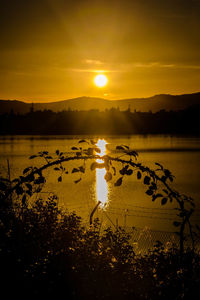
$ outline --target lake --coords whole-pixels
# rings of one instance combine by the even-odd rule
[[[200,138],[196,137],[184,137],[157,135],[132,135],[130,136],[100,136],[96,137],[80,136],[0,136],[0,175],[7,175],[7,160],[9,160],[12,180],[21,174],[24,168],[33,165],[41,165],[46,162],[39,158],[30,161],[29,156],[36,154],[40,151],[48,151],[50,155],[54,156],[57,149],[68,155],[73,155],[72,146],[79,147],[84,145],[78,143],[80,139],[88,139],[93,138],[98,144],[103,154],[118,156],[122,154],[116,152],[116,145],[126,145],[131,149],[137,151],[139,155],[138,160],[142,164],[151,168],[156,168],[155,162],[162,164],[165,168],[169,169],[175,177],[173,184],[175,189],[194,198],[196,203],[197,208],[192,221],[199,224],[200,200]],[[154,202],[152,202],[150,197],[145,194],[146,189],[142,183],[136,179],[136,176],[126,176],[121,186],[115,188],[114,183],[119,176],[113,179],[107,183],[104,178],[105,173],[105,169],[90,170],[91,161],[85,162],[86,170],[79,183],[73,183],[81,178],[79,173],[70,174],[73,168],[83,165],[83,162],[67,162],[65,166],[69,173],[64,176],[62,182],[58,182],[59,172],[48,169],[45,173],[47,181],[41,194],[34,197],[44,197],[51,192],[57,193],[59,200],[59,204],[62,208],[71,211],[75,211],[82,216],[85,222],[89,222],[89,216],[99,199],[102,203],[93,216],[99,217],[102,223],[112,225],[122,225],[128,228],[134,226],[138,228],[150,228],[154,230],[164,230],[169,232],[174,230],[172,223],[176,217],[176,213],[174,209],[175,203],[168,203],[162,207],[159,199]]]

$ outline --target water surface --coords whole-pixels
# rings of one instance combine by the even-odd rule
[[[74,210],[83,217],[86,222],[89,222],[90,213],[99,200],[102,204],[95,213],[101,220],[104,223],[127,226],[135,226],[141,228],[147,227],[169,231],[174,230],[172,223],[175,217],[174,204],[168,204],[162,207],[159,200],[153,203],[150,198],[145,193],[146,189],[143,184],[136,179],[136,176],[131,176],[124,179],[123,184],[119,187],[114,187],[114,183],[119,176],[113,179],[108,183],[104,180],[105,173],[105,169],[90,170],[91,161],[85,163],[86,169],[86,173],[82,174],[80,182],[76,184],[73,182],[80,179],[80,174],[75,173],[71,175],[71,170],[75,167],[81,166],[85,162],[70,162],[65,166],[70,174],[63,176],[62,182],[58,183],[57,180],[59,174],[52,170],[48,169],[45,174],[47,181],[42,194],[36,197],[41,197],[51,192],[57,193],[59,200],[59,205],[71,211]],[[126,145],[131,149],[138,151],[139,155],[138,161],[151,168],[155,168],[155,162],[161,163],[163,166],[171,171],[175,177],[174,188],[179,191],[193,197],[196,201],[197,209],[193,220],[197,223],[200,219],[199,215],[200,201],[200,184],[199,180],[200,176],[200,139],[195,137],[157,136],[149,136],[134,135],[130,136],[107,136],[93,137],[97,141],[101,141],[99,145],[102,151],[102,155],[106,153],[113,155],[121,155],[116,152],[116,145]],[[9,160],[12,180],[21,174],[24,168],[33,164],[40,165],[46,162],[40,159],[28,160],[30,155],[36,154],[40,151],[48,151],[51,156],[55,155],[55,151],[58,149],[68,155],[73,155],[72,146],[80,147],[79,140],[85,138],[90,138],[92,137],[75,136],[2,136],[0,139],[0,170],[1,174],[7,174],[7,159]]]

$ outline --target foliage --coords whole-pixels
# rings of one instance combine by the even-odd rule
[[[116,146],[120,156],[114,157],[106,155],[102,157],[94,141],[79,140],[79,147],[72,147],[72,155],[68,156],[56,149],[55,159],[46,151],[33,155],[30,159],[40,158],[46,161],[40,168],[31,166],[24,169],[22,176],[11,181],[5,178],[0,179],[0,231],[1,235],[0,248],[0,256],[1,272],[4,278],[2,286],[5,287],[7,283],[15,286],[14,294],[25,295],[30,292],[37,296],[60,296],[64,294],[70,299],[185,299],[195,297],[195,293],[199,291],[200,271],[200,258],[193,249],[184,252],[183,243],[186,237],[184,225],[189,224],[190,234],[193,240],[199,239],[197,225],[195,233],[189,220],[194,208],[194,200],[175,191],[169,186],[173,179],[172,173],[157,162],[155,171],[150,169],[137,162],[138,154],[125,145]],[[51,167],[58,175],[58,182],[62,181],[64,176],[70,172],[79,174],[80,178],[74,182],[79,183],[86,171],[85,160],[91,160],[90,169],[105,168],[107,172],[105,176],[105,180],[112,181],[117,189],[126,180],[126,176],[136,176],[137,180],[142,182],[146,188],[146,194],[154,201],[160,200],[162,205],[175,200],[178,205],[177,210],[180,221],[174,221],[174,226],[179,229],[180,243],[180,250],[174,246],[166,250],[160,242],[144,256],[135,255],[129,236],[122,228],[111,229],[110,226],[103,231],[99,220],[95,219],[89,227],[82,226],[81,218],[74,213],[64,213],[58,206],[56,195],[50,194],[47,201],[39,199],[31,205],[28,200],[35,192],[41,191],[45,181],[44,170]],[[81,166],[68,170],[65,164],[69,161],[81,161]],[[102,164],[93,160],[101,158]],[[7,294],[12,293],[13,290],[7,290]],[[128,157],[128,159],[122,159],[122,155]],[[113,164],[119,164],[120,168]]]

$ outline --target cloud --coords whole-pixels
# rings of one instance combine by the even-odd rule
[[[104,64],[102,61],[90,59],[87,59],[83,61],[84,63],[92,65],[100,65]]]

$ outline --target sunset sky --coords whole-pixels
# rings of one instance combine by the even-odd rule
[[[67,99],[82,96],[92,96],[110,99],[118,99],[136,97],[146,97],[161,93],[180,94],[200,91],[200,0],[109,0],[105,1],[89,0],[0,0],[0,99],[15,99],[31,101],[49,101]],[[100,88],[94,85],[94,76],[100,73],[107,75],[109,83],[104,87]]]

